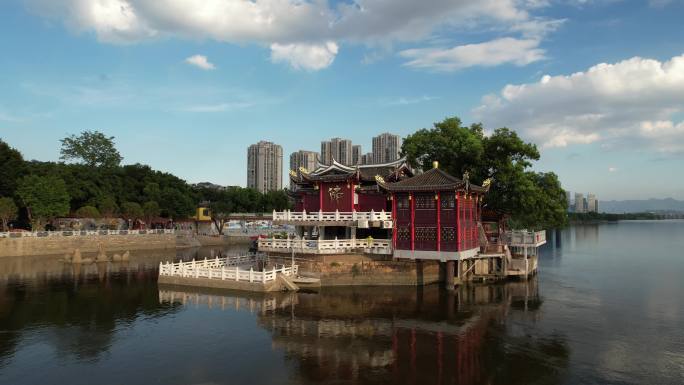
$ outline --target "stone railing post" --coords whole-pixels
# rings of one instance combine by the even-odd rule
[[[323,213],[321,209],[319,209],[318,216],[318,220],[322,220],[323,218]]]
[[[239,266],[236,265],[235,268],[235,281],[239,281]]]
[[[375,214],[374,209],[371,209],[369,220],[370,221],[374,221],[375,219]]]
[[[357,220],[357,215],[356,210],[353,209],[352,212],[352,220],[355,221]]]
[[[381,212],[381,216],[380,220],[384,221],[387,220],[387,217],[384,209],[382,209]]]
[[[249,281],[250,283],[253,282],[253,267],[250,267],[249,277]]]
[[[339,249],[339,242],[337,236],[336,236],[334,240],[334,248],[335,250]]]
[[[277,213],[275,209],[273,211],[272,218],[274,221],[277,220]]]
[[[339,221],[340,217],[339,211],[337,208],[335,211],[335,220],[338,221]]]
[[[302,220],[305,221],[306,219],[306,211],[304,208],[302,211]]]

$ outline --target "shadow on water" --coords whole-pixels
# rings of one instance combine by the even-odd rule
[[[287,293],[265,294],[200,290],[156,285],[158,262],[173,259],[209,258],[236,250],[200,249],[133,254],[129,262],[66,266],[57,259],[0,260],[0,382],[29,383],[37,378],[26,375],[39,371],[45,383],[60,383],[59,374],[68,376],[76,383],[89,383],[83,373],[97,374],[102,383],[251,383],[454,384],[494,384],[561,383],[571,354],[563,334],[533,330],[544,306],[536,278],[526,282],[463,287],[451,293],[436,287],[363,287],[325,288],[317,293]]]
[[[536,280],[496,285],[463,287],[452,294],[433,285],[424,288],[398,287],[358,287],[324,288],[318,293],[251,295],[216,291],[190,290],[169,286],[160,287],[160,301],[225,310],[239,309],[257,314],[257,324],[271,335],[273,348],[283,352],[294,371],[293,383],[339,383],[384,384],[412,383],[429,384],[453,383],[462,384],[500,384],[559,383],[568,361],[569,350],[561,334],[533,336],[520,327],[519,322],[535,322],[542,304]]]

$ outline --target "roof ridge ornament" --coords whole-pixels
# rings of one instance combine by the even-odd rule
[[[375,178],[376,182],[380,183],[381,184],[385,184],[385,181],[383,177],[379,175],[376,175]]]
[[[289,169],[289,175],[292,177],[297,177],[298,175],[296,171],[291,169],[290,171]]]
[[[466,170],[463,174],[463,180],[465,184],[465,189],[468,190],[470,189],[470,185],[469,176],[470,176],[469,171]]]
[[[303,174],[309,174],[309,172],[306,167],[301,166],[300,168],[299,166],[299,172]]]
[[[489,191],[492,182],[492,178],[488,178],[482,183],[482,187],[486,189],[486,191]]]

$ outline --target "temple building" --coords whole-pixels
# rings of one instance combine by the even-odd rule
[[[506,217],[501,215],[488,216],[483,222],[483,202],[491,182],[485,181],[482,186],[471,183],[467,172],[461,179],[440,170],[436,161],[432,169],[415,175],[405,158],[387,163],[347,166],[334,160],[329,164],[318,164],[313,172],[303,168],[290,171],[294,211],[273,212],[273,223],[294,225],[296,230],[295,238],[279,239],[259,239],[259,251],[281,253],[325,255],[358,255],[371,258],[371,265],[409,263],[414,265],[417,272],[425,273],[427,267],[439,266],[439,275],[451,288],[457,281],[498,279],[509,276],[527,276],[537,271],[537,248],[545,243],[545,232],[506,231]],[[429,283],[425,277],[420,277],[417,284]],[[340,264],[328,258],[321,261]]]

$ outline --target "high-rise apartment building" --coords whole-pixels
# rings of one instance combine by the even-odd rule
[[[372,143],[373,163],[385,163],[390,162],[399,158],[402,142],[402,138],[398,135],[387,133],[383,133],[373,138]]]
[[[353,145],[352,148],[352,165],[358,165],[362,164],[362,157],[363,155],[362,150],[362,146],[360,145]]]
[[[369,153],[363,154],[361,157],[361,164],[365,165],[368,164],[372,164],[373,162],[373,155],[370,151]]]
[[[352,165],[353,155],[353,148],[351,140],[340,138],[333,138],[330,140],[321,142],[321,162],[325,164],[331,164],[333,159],[338,162],[345,165]]]
[[[575,193],[575,212],[580,213],[586,212],[585,211],[585,207],[584,202],[585,201],[584,197],[582,193]]]
[[[296,171],[303,167],[310,172],[316,169],[319,158],[319,153],[312,151],[298,150],[300,151],[293,152],[290,156],[290,165],[289,169]]]
[[[596,198],[596,195],[591,193],[587,195],[587,212],[598,212],[598,202]]]
[[[283,151],[281,146],[268,141],[261,141],[256,144],[249,146],[247,153],[248,158],[247,165],[247,187],[256,189],[261,192],[265,192],[282,189],[282,165]]]

